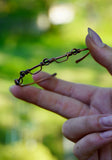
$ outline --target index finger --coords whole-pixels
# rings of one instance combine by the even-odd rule
[[[69,118],[76,117],[85,113],[85,114],[89,112],[89,107],[85,104],[75,99],[65,96],[45,90],[37,88],[30,86],[24,87],[14,86],[10,89],[12,93],[15,97],[16,97],[30,103],[34,104],[43,108],[49,110],[58,114],[64,117]]]
[[[45,89],[46,89],[55,93],[56,93],[69,97],[74,98],[82,102],[82,103],[89,104],[90,104],[90,101],[92,96],[98,87],[87,85],[75,83],[70,82],[59,79],[55,77],[53,77],[49,79],[41,82],[37,84],[39,85]],[[42,78],[42,77],[46,77],[50,74],[44,72],[40,72],[40,73],[34,75],[33,78],[35,82]]]

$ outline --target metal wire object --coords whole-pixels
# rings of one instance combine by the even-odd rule
[[[40,79],[37,81],[31,82],[33,83],[23,84],[23,78],[27,75],[29,74],[34,75],[40,72],[41,71],[42,71],[43,66],[46,66],[52,63],[52,62],[61,63],[67,61],[70,56],[79,54],[80,52],[88,50],[88,48],[82,49],[78,49],[74,48],[69,52],[68,52],[65,54],[61,56],[53,58],[47,59],[49,58],[42,59],[44,60],[37,65],[31,68],[24,71],[22,71],[20,72],[20,76],[19,78],[14,80],[16,85],[22,86],[20,87],[27,86],[32,85],[32,84],[41,82],[46,80],[54,76],[56,76],[56,73],[55,73],[51,75],[49,75]],[[79,62],[89,55],[90,52],[87,52],[87,54],[81,58],[77,60],[76,61],[77,64]],[[39,68],[39,70],[33,73],[32,70],[36,69],[34,68]],[[63,59],[64,58],[66,59]]]

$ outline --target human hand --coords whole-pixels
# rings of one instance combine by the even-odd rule
[[[76,118],[73,118],[68,120],[64,123],[62,131],[65,137],[72,141],[72,142],[76,142],[75,143],[73,151],[75,156],[80,160],[112,160],[112,115],[110,114],[97,114],[99,115],[84,116]]]
[[[18,98],[34,104],[44,108],[52,111],[62,116],[67,118],[71,118],[79,116],[95,114],[112,113],[112,106],[111,102],[112,90],[111,88],[102,88],[91,86],[81,84],[77,84],[69,82],[64,81],[53,77],[45,81],[39,83],[40,86],[44,88],[43,90],[41,89],[30,86],[24,87],[14,86],[10,89],[14,96]],[[112,75],[112,64],[111,66],[112,58],[112,48],[111,48],[104,44],[96,33],[90,29],[89,28],[89,33],[87,37],[86,38],[87,47],[88,47],[91,53],[91,54],[96,61],[108,69],[108,70]],[[37,74],[33,76],[33,77],[35,81],[48,74],[42,72],[39,74]]]
[[[111,160],[112,158],[112,115],[105,115],[104,113],[102,114],[98,114],[90,116],[84,116],[70,119],[64,123],[63,128],[63,133],[65,137],[74,142],[76,142],[75,146],[73,151],[76,157],[78,157],[79,160]],[[105,46],[99,38],[100,37],[95,38],[96,43],[104,48],[101,53],[101,51],[100,48],[95,47],[93,42],[91,41],[91,37],[89,36],[88,35],[86,39],[88,47],[91,51],[92,55],[96,60],[98,62],[102,65],[107,68],[107,69],[112,75],[112,67],[111,62],[112,58],[112,49],[107,46]],[[112,107],[112,100],[110,103],[110,107]],[[110,96],[112,96],[112,92],[110,92]],[[101,97],[99,96],[95,98],[97,99]],[[107,50],[104,55],[104,50]],[[99,99],[99,102],[103,100]],[[99,42],[96,41],[99,39]],[[102,109],[102,106],[99,107]],[[110,112],[111,114],[111,109]],[[107,49],[108,47],[108,51]],[[109,59],[110,57],[110,61]]]
[[[70,118],[78,117],[82,116],[91,115],[105,114],[107,113],[111,114],[112,112],[112,89],[110,88],[103,88],[73,83],[64,81],[53,77],[51,79],[44,81],[38,84],[44,89],[40,89],[30,86],[24,87],[14,86],[11,88],[11,92],[12,92],[14,96],[18,98],[34,104],[41,107],[54,112],[60,115],[69,119]],[[112,48],[102,43],[101,39],[98,37],[96,35],[93,31],[89,29],[89,34],[86,38],[87,47],[88,47],[91,53],[91,54],[96,61],[102,65],[112,74]],[[42,72],[41,73],[34,76],[33,77],[35,81],[36,81],[47,74]],[[106,147],[109,148],[108,151],[110,153],[110,147]]]

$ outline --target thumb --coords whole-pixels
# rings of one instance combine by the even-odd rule
[[[97,33],[92,30],[93,29],[88,28],[88,34],[86,38],[86,44],[89,49],[92,56],[96,61],[107,69],[110,73],[112,76],[112,48],[103,43],[101,39]]]

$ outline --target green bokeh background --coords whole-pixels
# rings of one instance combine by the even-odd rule
[[[0,0],[0,160],[66,160],[70,160],[77,159],[73,156],[72,151],[71,144],[64,139],[61,132],[62,124],[67,120],[53,113],[52,113],[39,108],[14,98],[9,91],[9,87],[14,84],[13,80],[19,76],[19,71],[32,67],[41,62],[45,58],[49,58],[59,56],[69,51],[73,48],[86,48],[85,39],[87,32],[87,28],[90,27],[99,33],[105,43],[111,46],[112,36],[112,4],[111,0],[65,0],[18,0]],[[49,73],[58,73],[57,77],[71,82],[82,83],[104,87],[111,87],[111,77],[107,71],[93,60],[90,55],[83,61],[78,64],[75,64],[75,60],[81,57],[81,54],[76,56],[70,57],[69,61],[59,64],[54,63],[49,66],[42,68]],[[51,24],[47,30],[43,30],[36,25],[37,17],[41,14],[48,15],[49,10],[52,5],[68,4],[69,3],[74,7],[75,17],[70,23],[58,25]]]

